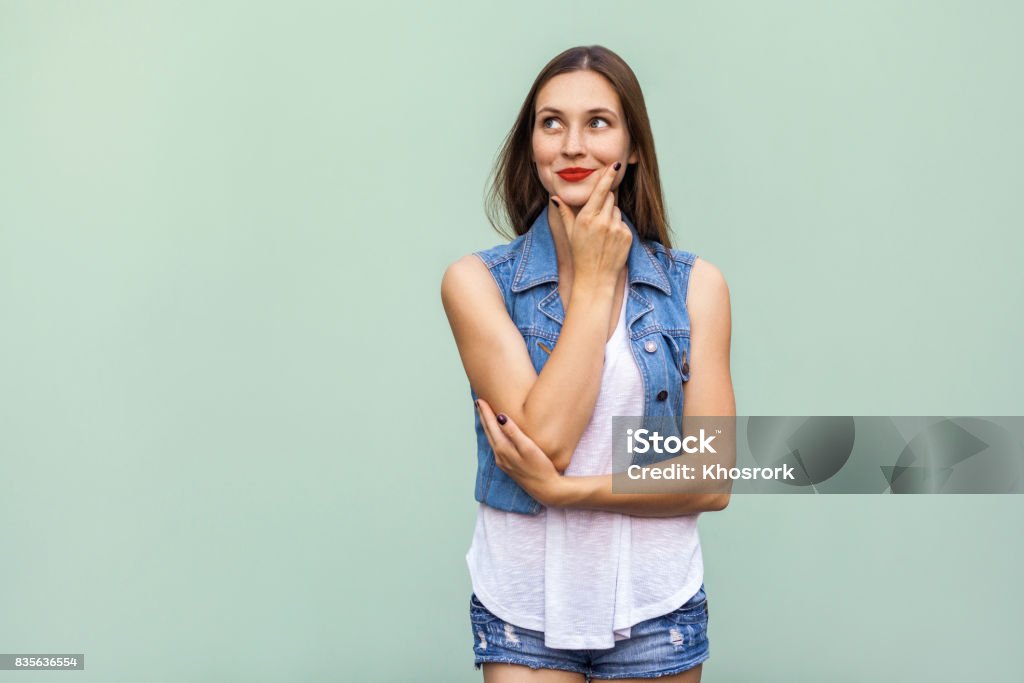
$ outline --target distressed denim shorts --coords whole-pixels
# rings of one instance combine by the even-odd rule
[[[534,669],[557,669],[585,674],[587,682],[593,679],[653,678],[679,673],[697,666],[709,658],[707,597],[703,585],[689,601],[670,613],[641,622],[631,627],[631,637],[617,641],[612,648],[596,650],[570,650],[545,647],[543,633],[508,624],[493,614],[472,594],[470,601],[470,616],[474,638],[474,665],[479,670],[483,663],[492,662],[524,665]]]

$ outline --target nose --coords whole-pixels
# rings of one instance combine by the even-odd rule
[[[579,130],[574,127],[570,126],[569,130],[563,138],[562,152],[565,156],[572,157],[580,156],[584,151],[582,143],[582,136]]]

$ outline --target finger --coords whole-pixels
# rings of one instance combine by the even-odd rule
[[[610,222],[612,216],[612,212],[615,207],[615,195],[613,192],[609,192],[606,196],[606,198],[601,208],[600,215],[601,219],[605,222]]]
[[[555,195],[551,198],[556,204],[564,226],[566,230],[567,237],[571,240],[574,226],[574,217],[571,210],[568,207],[565,202]]]
[[[509,416],[504,425],[499,425],[499,429],[511,442],[519,453],[528,450],[541,450],[518,426]]]
[[[494,442],[491,434],[493,417],[493,413],[491,413],[491,420],[488,420],[488,418],[484,411],[483,407],[487,403],[482,399],[478,399],[476,402],[476,406],[484,432],[486,438],[493,452],[494,448]],[[493,421],[493,428],[497,430],[496,421]]]
[[[617,174],[617,169],[615,167],[619,162],[615,164],[609,165],[599,180],[588,200],[581,211],[588,211],[592,213],[597,213],[605,200],[605,197],[609,191],[614,180]]]
[[[481,409],[481,421],[484,426],[485,434],[492,451],[495,464],[501,471],[508,473],[508,468],[510,460],[510,454],[514,452],[514,448],[505,436],[501,434],[493,412],[490,412],[486,417]],[[503,441],[495,443],[499,437]]]
[[[501,430],[494,413],[486,401],[482,399],[478,399],[478,406],[485,429],[485,433],[492,448],[496,453],[503,446],[509,444],[509,439]]]

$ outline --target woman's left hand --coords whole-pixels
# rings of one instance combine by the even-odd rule
[[[522,488],[540,503],[548,507],[557,505],[563,482],[562,477],[548,456],[509,418],[501,426],[489,405],[482,399],[477,399],[477,405],[486,436],[494,453],[497,466],[516,481]]]

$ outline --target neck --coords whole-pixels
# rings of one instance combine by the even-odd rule
[[[570,282],[574,272],[571,246],[569,242],[568,235],[560,212],[549,199],[546,209],[548,222],[554,242],[558,267],[559,280]],[[572,214],[574,219],[582,208],[565,205]],[[626,272],[625,265],[619,272],[618,281],[621,285]],[[615,190],[616,199],[617,203],[617,190]]]
[[[546,209],[548,221],[555,247],[559,275],[560,279],[571,279],[573,268],[572,252],[566,229],[559,210],[549,201]],[[579,208],[568,206],[574,217],[578,214]]]
[[[572,249],[569,245],[569,239],[561,213],[549,199],[547,208],[544,210],[548,212],[548,225],[551,229],[551,236],[555,242],[555,254],[558,260],[558,271],[560,280],[563,272],[571,279],[572,271]],[[573,220],[579,215],[582,207],[574,207],[566,204],[565,206],[572,215]],[[615,206],[618,202],[618,190],[613,188],[612,193],[615,197]]]

